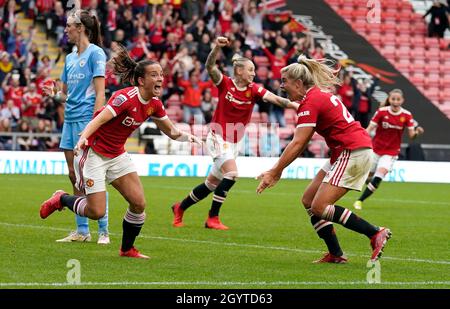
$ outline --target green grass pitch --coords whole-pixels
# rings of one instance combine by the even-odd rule
[[[347,265],[320,265],[311,263],[325,252],[325,246],[315,233],[300,202],[300,196],[309,181],[281,180],[277,187],[256,196],[257,180],[240,179],[230,193],[221,211],[221,220],[231,228],[227,231],[208,230],[203,227],[212,196],[194,206],[185,213],[185,228],[171,227],[172,216],[170,205],[186,196],[192,187],[204,180],[199,178],[178,178],[142,177],[147,200],[147,219],[136,245],[143,253],[151,256],[151,260],[140,260],[118,257],[118,251],[121,240],[122,220],[127,205],[117,191],[110,187],[110,205],[109,218],[112,243],[107,246],[96,245],[98,223],[91,221],[90,226],[93,241],[89,243],[55,243],[56,239],[63,237],[75,227],[74,216],[70,211],[57,212],[44,221],[39,216],[39,205],[57,189],[70,190],[68,178],[63,176],[0,175],[0,288],[74,288],[66,283],[67,260],[77,259],[81,266],[81,288],[195,288],[287,288],[291,289],[318,288],[450,288],[450,205],[448,184],[383,183],[377,193],[365,202],[363,211],[355,211],[369,222],[391,228],[394,237],[388,242],[379,269],[381,284],[368,284],[366,280],[369,270],[367,264],[371,251],[366,237],[335,224],[341,245],[350,259]],[[338,204],[354,210],[351,205],[359,193],[350,191]]]

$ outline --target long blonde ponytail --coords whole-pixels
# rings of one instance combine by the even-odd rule
[[[282,69],[281,72],[286,74],[289,79],[300,80],[303,82],[305,88],[316,86],[325,91],[329,91],[342,83],[337,74],[339,70],[332,67],[332,61],[325,59],[317,59],[319,60],[309,59],[303,55],[298,56],[298,63],[294,63],[287,66]]]

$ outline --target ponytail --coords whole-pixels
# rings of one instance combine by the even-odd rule
[[[157,62],[150,60],[144,60],[136,62],[129,56],[128,51],[124,46],[118,43],[114,51],[114,55],[112,57],[108,62],[108,65],[113,67],[113,73],[121,78],[122,83],[129,83],[137,86],[139,85],[138,78],[145,76],[145,68],[149,65],[157,64]]]
[[[83,10],[77,10],[72,13],[76,23],[81,24],[85,26],[85,35],[89,38],[89,42],[101,47],[103,47],[99,21],[95,15],[90,15],[89,11]]]
[[[317,59],[319,60],[309,59],[303,55],[298,56],[298,63],[294,63],[287,66],[282,69],[281,72],[287,74],[288,79],[301,80],[303,83],[305,88],[309,88],[315,86],[325,91],[330,91],[333,87],[342,84],[337,74],[341,68],[335,69],[332,66],[333,62],[326,59]]]
[[[113,73],[121,78],[121,83],[127,83],[134,84],[135,71],[137,64],[129,55],[127,50],[122,44],[117,44],[117,48],[114,49],[114,54],[108,62],[108,65],[112,66]]]

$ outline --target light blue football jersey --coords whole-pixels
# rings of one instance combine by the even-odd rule
[[[88,121],[92,119],[95,101],[95,89],[93,79],[98,76],[105,77],[106,56],[103,50],[94,44],[89,44],[86,50],[79,56],[76,50],[66,56],[64,68],[60,79],[67,85],[67,97],[65,109],[65,121],[69,122]]]

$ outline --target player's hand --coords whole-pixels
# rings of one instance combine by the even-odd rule
[[[88,140],[86,138],[82,137],[81,137],[77,143],[74,149],[74,155],[77,156],[80,150],[84,150],[88,145]]]
[[[266,188],[270,188],[274,186],[279,180],[281,176],[281,174],[279,174],[273,170],[272,169],[270,170],[265,172],[259,175],[257,178],[260,182],[256,190],[258,194],[262,193]]]
[[[226,46],[230,44],[230,41],[225,37],[220,36],[216,39],[216,43],[220,48],[221,46],[221,48]]]
[[[194,135],[190,134],[189,133],[188,141],[192,143],[194,143],[200,146],[204,145],[203,144],[203,141],[201,139]]]
[[[419,135],[423,134],[424,133],[424,129],[422,127],[418,126],[416,129],[416,134]]]

